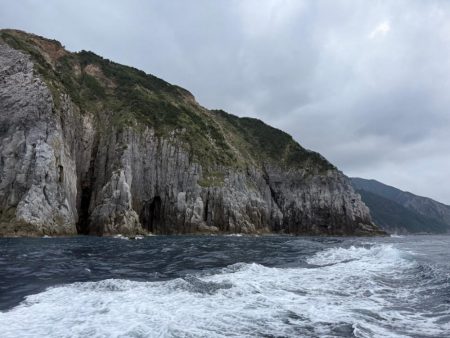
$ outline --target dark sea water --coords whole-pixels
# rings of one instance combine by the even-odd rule
[[[450,236],[410,236],[390,238],[330,238],[271,236],[264,237],[212,236],[155,236],[136,240],[88,237],[23,239],[16,238],[0,239],[0,337],[258,337],[450,337]]]

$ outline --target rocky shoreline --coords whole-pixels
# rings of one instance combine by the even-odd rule
[[[187,91],[121,66],[142,84],[131,87],[137,101],[157,97],[159,106],[164,108],[163,115],[155,115],[150,100],[145,115],[112,110],[111,100],[116,100],[128,88],[117,75],[106,76],[108,63],[89,55],[89,63],[79,61],[79,56],[65,51],[59,43],[17,31],[2,31],[0,45],[0,235],[115,235],[218,233],[279,233],[309,235],[378,235],[383,233],[372,221],[368,210],[346,176],[318,154],[302,148],[289,136],[256,120],[250,121],[219,111],[209,111],[199,105]],[[171,110],[177,125],[189,117],[195,123],[173,128],[168,122],[154,124],[150,118],[166,118]],[[68,84],[77,82],[89,103],[77,103]],[[186,129],[199,130],[198,136]],[[199,141],[205,134],[208,141]]]

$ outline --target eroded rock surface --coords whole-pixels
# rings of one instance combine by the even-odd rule
[[[380,233],[377,227],[372,223],[368,209],[354,191],[347,177],[323,159],[319,158],[320,165],[310,160],[310,153],[305,150],[308,166],[296,165],[289,167],[270,160],[252,160],[239,167],[217,161],[213,163],[199,160],[179,135],[183,133],[183,128],[162,135],[156,126],[131,117],[128,124],[118,124],[111,107],[99,104],[91,109],[82,108],[71,96],[38,73],[32,57],[25,52],[14,49],[4,42],[0,42],[0,235],[12,235],[113,234],[117,233],[132,234],[149,232],[162,234],[234,232],[243,233],[269,233],[359,235]],[[183,105],[193,106],[200,119],[204,116],[224,137],[223,146],[240,156],[236,145],[244,142],[226,135],[240,135],[222,117],[199,106],[187,91],[170,87],[183,101]],[[106,79],[99,66],[86,68],[103,81],[105,90],[116,91],[121,89],[116,79]],[[56,47],[48,67],[52,71],[58,62],[57,57],[64,57],[69,52],[58,52]],[[73,67],[75,76],[80,76],[83,67],[77,64]],[[144,95],[154,95],[149,89]],[[174,107],[185,107],[175,102]]]

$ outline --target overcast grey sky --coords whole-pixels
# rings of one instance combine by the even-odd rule
[[[166,1],[64,1],[0,0],[0,27],[16,28],[59,40],[71,51],[86,49],[118,62],[136,67],[190,90],[201,104],[209,108],[221,108],[236,115],[257,117],[293,135],[303,146],[320,152],[348,175],[376,179],[391,185],[450,204],[450,1],[365,1],[240,0]]]

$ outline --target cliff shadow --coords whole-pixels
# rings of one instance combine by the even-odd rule
[[[148,201],[144,201],[143,206],[139,215],[140,221],[143,228],[150,232],[154,232],[158,228],[161,223],[162,218],[161,217],[161,206],[162,202],[160,196],[155,196],[152,200]]]
[[[91,186],[87,186],[82,188],[81,195],[81,199],[79,208],[78,212],[79,214],[79,218],[76,226],[78,234],[87,235],[90,233],[89,225],[89,208],[91,199],[92,191]]]

